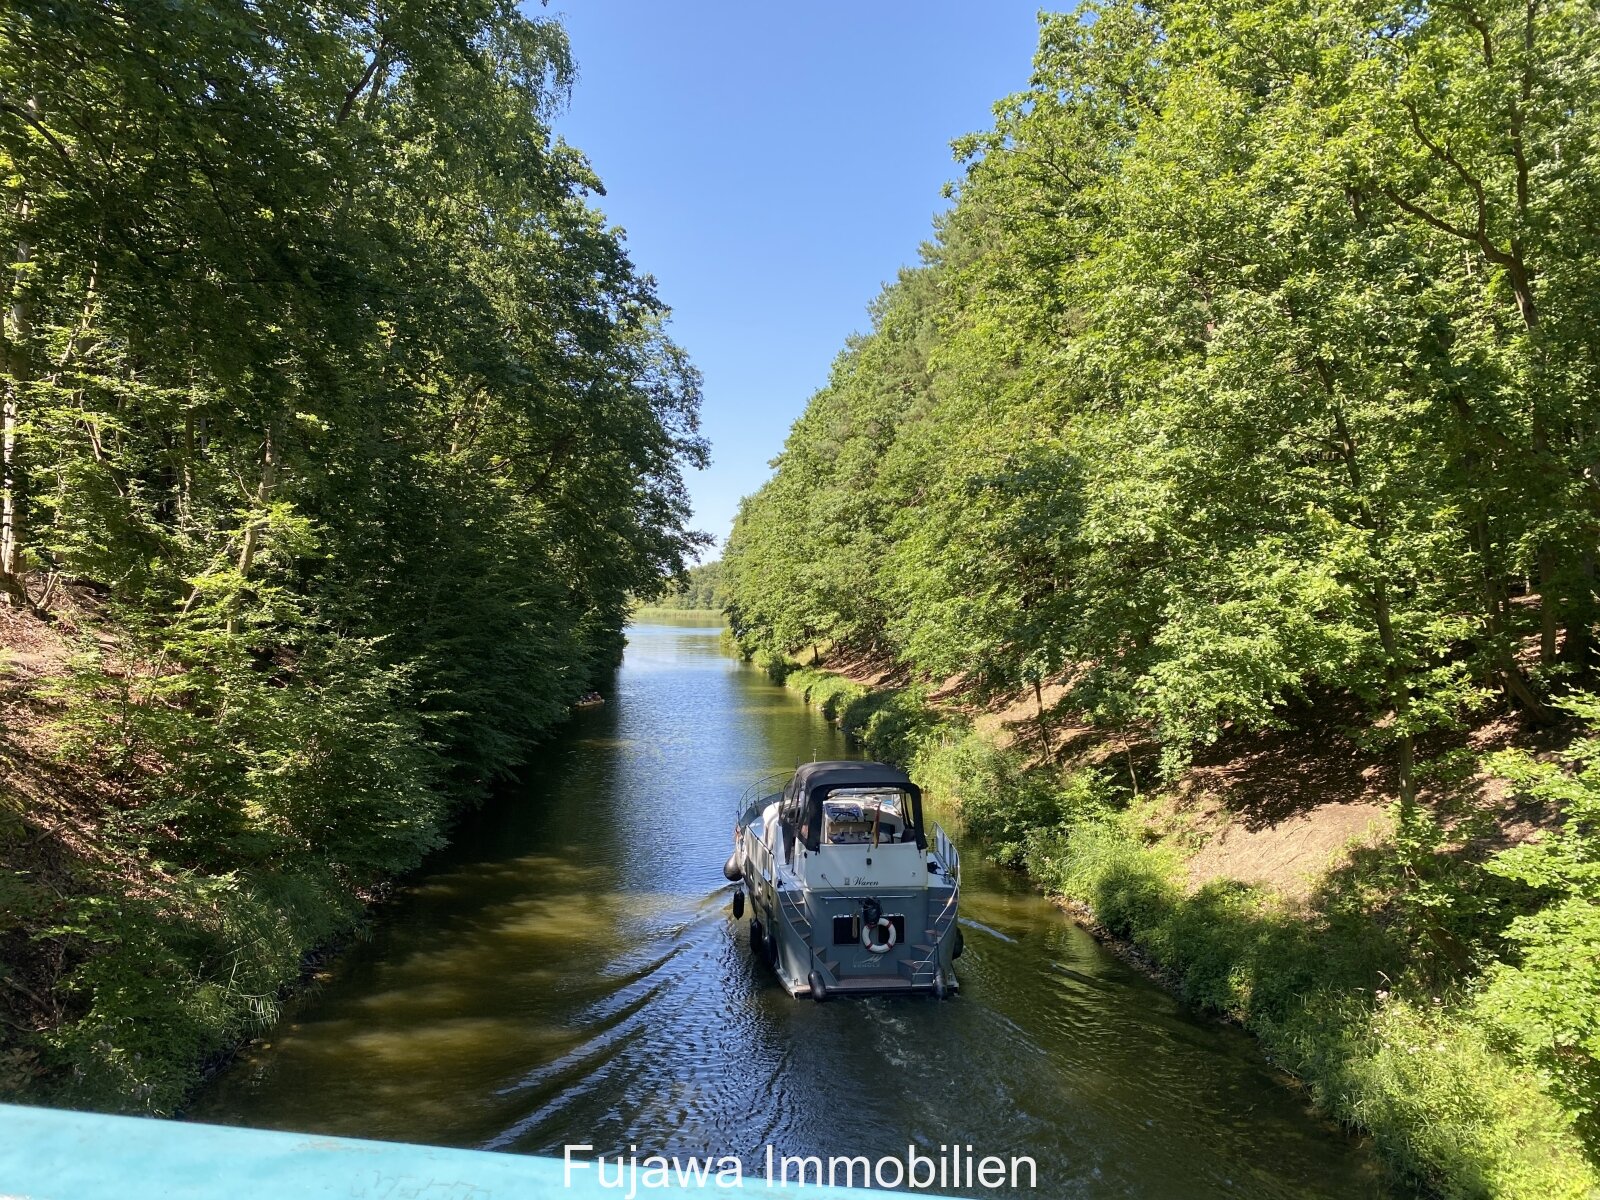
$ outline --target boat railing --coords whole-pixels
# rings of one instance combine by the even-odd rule
[[[930,984],[939,966],[940,952],[944,939],[954,922],[958,899],[958,887],[952,887],[945,903],[938,915],[934,917],[929,926],[931,937],[928,951],[923,957],[911,963],[911,977],[913,984]]]
[[[960,876],[960,855],[954,844],[940,825],[936,823],[934,827],[933,852],[940,869],[946,876],[959,886]]]
[[[955,920],[959,894],[960,857],[956,847],[940,825],[934,824],[931,849],[940,870],[952,885],[941,911],[929,921],[930,942],[928,951],[923,957],[911,963],[911,977],[914,984],[929,983],[938,969],[941,946]]]
[[[792,775],[793,771],[777,770],[763,775],[745,788],[740,794],[737,801],[737,812],[740,816],[754,803],[763,797],[781,789],[773,786],[780,781],[785,781]]]
[[[777,862],[777,857],[774,846],[769,843],[764,822],[758,820],[745,827],[746,844],[749,865],[753,865],[758,875],[770,879],[775,878]]]
[[[751,879],[750,868],[754,867],[757,876],[770,877],[773,869],[774,855],[761,830],[758,822],[747,829],[745,846],[746,854],[746,882]]]

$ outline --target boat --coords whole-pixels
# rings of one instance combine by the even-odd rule
[[[927,992],[942,999],[959,985],[953,967],[964,942],[957,920],[960,879],[959,853],[942,828],[925,824],[921,791],[901,769],[871,761],[824,761],[801,765],[780,792],[760,794],[782,777],[772,777],[746,794],[735,826],[733,851],[724,866],[724,876],[738,885],[732,901],[735,919],[742,917],[748,901],[750,945],[792,995],[822,1000],[839,993]]]
[[[577,710],[586,710],[600,707],[605,704],[605,699],[599,692],[591,691],[574,702],[572,707]]]

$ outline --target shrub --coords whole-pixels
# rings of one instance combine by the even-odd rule
[[[1580,1199],[1600,1184],[1573,1131],[1573,1118],[1496,1051],[1472,1008],[1391,998],[1379,988],[1405,970],[1405,931],[1379,932],[1373,913],[1351,899],[1367,892],[1360,867],[1318,900],[1319,912],[1298,912],[1271,895],[1235,882],[1216,881],[1191,893],[1183,886],[1178,859],[1163,847],[1144,845],[1136,816],[1124,812],[1036,836],[1028,860],[1030,869],[1050,890],[1089,905],[1108,929],[1137,943],[1192,1004],[1234,1017],[1257,1034],[1274,1060],[1303,1077],[1319,1102],[1337,1118],[1370,1130],[1391,1162],[1451,1200],[1510,1197]]]
[[[1019,757],[999,748],[972,730],[956,728],[947,731],[936,741],[928,741],[913,759],[914,771],[926,790],[949,799],[960,813],[965,829],[985,842],[989,854],[1004,865],[1022,866],[1032,831],[1059,826],[1066,814],[1060,791],[1045,778],[1025,771]]]
[[[873,757],[885,761],[903,764],[912,762],[925,740],[937,734],[941,724],[941,718],[927,707],[920,689],[872,690],[849,703],[841,717],[841,726],[846,734],[859,740]]]
[[[1570,1116],[1494,1050],[1481,1031],[1460,1011],[1439,1003],[1415,1003],[1395,998],[1366,1013],[1360,1006],[1327,1004],[1315,1038],[1317,1092],[1338,1116],[1371,1130],[1383,1153],[1408,1173],[1425,1180],[1446,1200],[1583,1200],[1594,1195],[1600,1181],[1572,1133]]]
[[[1520,751],[1497,755],[1491,762],[1527,797],[1560,813],[1560,824],[1539,840],[1503,851],[1488,865],[1491,872],[1525,885],[1544,906],[1513,919],[1506,933],[1515,950],[1514,961],[1493,966],[1478,1006],[1479,1017],[1495,1039],[1542,1077],[1576,1118],[1591,1147],[1600,1147],[1600,733],[1600,696],[1573,696],[1563,705],[1590,730],[1554,762],[1541,762]]]

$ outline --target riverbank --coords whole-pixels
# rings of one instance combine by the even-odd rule
[[[57,597],[50,621],[16,609],[0,609],[0,697],[3,827],[0,831],[0,960],[6,968],[0,979],[0,1093],[12,1099],[120,1112],[170,1114],[249,1037],[271,1026],[285,997],[312,977],[323,954],[345,941],[384,886],[381,876],[340,879],[308,862],[250,875],[234,870],[197,871],[132,842],[166,765],[145,745],[126,755],[101,754],[82,737],[93,713],[94,675],[103,669],[131,695],[158,678],[89,597],[69,591]]]
[[[1600,1182],[1571,1094],[1519,1054],[1518,1034],[1506,1009],[1512,974],[1481,951],[1505,919],[1507,891],[1483,865],[1494,850],[1530,837],[1542,818],[1501,782],[1468,774],[1437,781],[1424,797],[1428,820],[1396,812],[1381,765],[1309,725],[1298,737],[1225,741],[1168,787],[1140,789],[1148,748],[1106,737],[1051,706],[1059,691],[974,709],[955,694],[916,686],[878,662],[821,658],[807,666],[788,659],[764,664],[876,756],[906,763],[931,792],[955,804],[970,830],[1088,925],[1125,942],[1188,1003],[1237,1021],[1258,1036],[1271,1061],[1298,1076],[1323,1111],[1369,1133],[1395,1171],[1447,1197],[1592,1197]],[[1514,729],[1484,727],[1467,739],[1482,752],[1517,742]]]
[[[751,781],[808,759],[848,757],[846,739],[814,709],[723,649],[720,629],[689,618],[636,623],[604,707],[580,715],[542,750],[539,767],[462,822],[325,982],[188,1109],[201,1122],[553,1155],[578,1138],[608,1155],[619,1147],[682,1156],[725,1147],[753,1166],[771,1140],[789,1155],[891,1154],[905,1145],[971,1144],[1035,1159],[1039,1196],[1107,1200],[1398,1200],[1410,1191],[1385,1187],[1371,1147],[1312,1115],[1239,1031],[1196,1016],[1111,954],[1017,876],[971,854],[964,878],[964,995],[955,1005],[881,1000],[820,1005],[793,998],[749,948],[745,922],[733,919],[723,874],[736,795]],[[994,1200],[1012,1193],[973,1187]]]
[[[163,647],[117,619],[89,590],[58,589],[48,616],[0,605],[0,1095],[10,1100],[140,1114],[171,1115],[245,1044],[273,1027],[287,998],[324,977],[327,963],[359,933],[396,878],[442,844],[451,822],[485,793],[426,735],[413,698],[400,690],[373,697],[371,680],[327,679],[311,662],[283,661],[266,678],[247,652],[218,664],[217,695]],[[553,727],[568,709],[551,705],[536,730],[520,729],[495,747],[502,770],[518,761],[535,732]],[[564,687],[587,687],[587,675],[574,673]]]

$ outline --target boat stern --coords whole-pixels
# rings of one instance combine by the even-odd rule
[[[846,895],[795,888],[781,894],[780,910],[785,929],[779,939],[777,968],[781,979],[793,994],[823,999],[833,994],[910,991],[944,995],[958,987],[953,965],[961,941],[956,919],[958,889],[953,883],[909,891]]]

